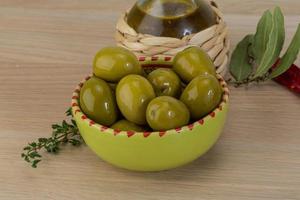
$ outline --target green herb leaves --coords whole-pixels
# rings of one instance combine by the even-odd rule
[[[289,68],[294,62],[297,58],[298,53],[299,55],[300,45],[300,24],[299,24],[296,32],[287,51],[283,57],[280,61],[278,65],[275,70],[271,73],[270,78],[274,78],[279,76],[289,69]]]
[[[262,58],[266,50],[267,45],[269,40],[269,36],[272,28],[273,19],[272,18],[272,13],[268,10],[267,12],[266,10],[258,24],[256,33],[253,39],[253,48],[251,49],[252,55],[255,59],[257,63],[261,63]]]
[[[266,43],[266,47],[264,52],[261,53],[263,53],[261,58],[260,63],[257,63],[258,65],[254,78],[260,77],[264,75],[276,61],[279,57],[281,51],[283,47],[285,35],[284,26],[284,18],[282,13],[279,7],[275,7],[274,13],[272,17],[272,23],[268,38],[264,38],[268,41],[261,41],[259,42]],[[251,51],[255,52],[256,50],[255,48]],[[254,59],[256,60],[255,56]]]
[[[232,59],[230,65],[230,72],[237,82],[240,82],[246,79],[251,75],[252,71],[253,70],[248,58],[249,52],[249,48],[251,44],[252,38],[253,40],[253,35],[247,35],[237,46],[232,55]],[[244,66],[242,67],[239,66]]]
[[[68,123],[68,122],[64,120],[61,124],[53,124],[52,126],[53,132],[52,137],[48,138],[39,138],[37,142],[33,142],[28,144],[28,146],[24,147],[23,151],[24,151],[21,155],[21,156],[26,162],[30,163],[33,168],[36,168],[38,163],[41,161],[41,157],[42,157],[39,153],[40,150],[44,149],[49,153],[56,153],[60,150],[60,146],[64,144],[71,144],[74,146],[78,146],[83,143],[83,141],[79,133],[76,123],[73,119],[71,119],[71,123]],[[67,116],[72,116],[70,108],[66,113]]]
[[[230,68],[231,75],[235,78],[235,83],[239,84],[248,83],[255,81],[262,81],[274,78],[286,71],[296,59],[299,52],[300,44],[300,30],[298,29],[290,46],[280,63],[277,69],[273,72],[270,71],[275,62],[279,59],[283,46],[285,38],[284,17],[279,7],[275,7],[273,14],[271,11],[265,11],[257,26],[257,30],[254,36],[248,35],[239,43],[234,51],[231,59]]]

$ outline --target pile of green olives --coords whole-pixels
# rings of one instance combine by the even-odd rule
[[[182,127],[205,116],[217,107],[221,100],[222,96],[222,89],[220,84],[216,77],[216,71],[213,63],[207,54],[199,48],[195,47],[191,47],[184,50],[176,55],[173,61],[173,67],[169,69],[165,68],[158,68],[148,74],[144,72],[136,56],[130,51],[121,47],[105,47],[96,54],[93,64],[93,76],[85,82],[80,91],[80,105],[82,110],[89,118],[102,125],[107,126],[120,131],[164,131]]]

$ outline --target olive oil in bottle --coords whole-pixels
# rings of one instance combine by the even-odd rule
[[[205,0],[139,0],[134,6],[129,13],[127,19],[127,23],[134,29],[139,33],[148,34],[159,36],[181,38],[187,35],[193,34],[203,30],[217,23],[217,19],[216,15],[209,5]]]

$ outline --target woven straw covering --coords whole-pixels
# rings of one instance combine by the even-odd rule
[[[217,24],[206,29],[198,33],[189,35],[181,39],[174,38],[168,37],[159,37],[151,35],[138,33],[132,28],[127,24],[127,12],[120,18],[117,24],[116,39],[118,45],[126,48],[134,52],[138,56],[157,56],[161,55],[168,56],[166,55],[173,56],[179,52],[190,46],[198,46],[205,50],[212,59],[217,69],[217,72],[221,74],[221,75],[225,75],[227,71],[227,67],[229,50],[228,29],[223,19],[223,16],[217,5],[214,1],[209,1],[212,8],[217,16]]]

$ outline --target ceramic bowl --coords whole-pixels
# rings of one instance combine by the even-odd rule
[[[223,89],[223,97],[218,107],[205,117],[187,126],[167,131],[155,132],[145,132],[123,131],[114,130],[96,123],[87,117],[80,108],[78,100],[80,91],[85,81],[89,79],[89,76],[79,84],[73,94],[72,101],[72,112],[81,134],[86,143],[100,158],[113,165],[130,170],[139,171],[159,171],[172,169],[189,163],[198,158],[206,152],[215,144],[221,133],[225,122],[228,110],[228,105],[229,91],[225,82],[221,76],[217,76]],[[172,57],[158,56],[160,57],[140,57],[139,60],[146,71],[159,67],[171,68]]]

